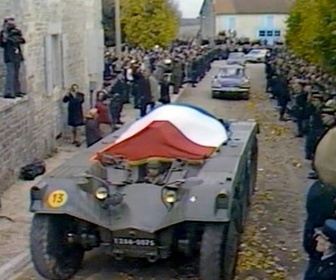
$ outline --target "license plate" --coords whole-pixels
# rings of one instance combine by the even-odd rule
[[[150,239],[136,239],[118,238],[114,238],[114,244],[119,245],[123,245],[140,246],[149,246],[151,247],[156,246],[155,241]]]

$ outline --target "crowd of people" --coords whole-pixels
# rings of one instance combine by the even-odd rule
[[[171,94],[178,94],[181,88],[185,84],[190,84],[193,88],[202,79],[210,68],[212,61],[226,55],[227,50],[221,47],[211,48],[208,46],[194,46],[184,43],[178,43],[170,51],[157,47],[150,51],[145,51],[138,49],[125,50],[120,57],[109,51],[106,51],[105,56],[104,84],[102,89],[98,90],[95,94],[95,99],[90,110],[87,114],[83,114],[82,104],[84,103],[84,95],[78,91],[78,85],[72,85],[68,94],[64,97],[63,102],[68,102],[68,125],[72,127],[73,137],[72,143],[77,146],[81,144],[78,138],[77,128],[81,126],[85,125],[86,142],[88,147],[94,144],[105,136],[101,128],[103,126],[108,126],[109,133],[115,131],[122,124],[121,115],[125,103],[131,103],[135,109],[139,110],[139,117],[143,117],[158,104],[167,104],[171,102]]]
[[[117,58],[110,52],[106,52],[106,62],[104,74],[105,81],[103,89],[97,92],[95,104],[86,116],[86,122],[81,114],[71,116],[73,110],[69,110],[69,125],[74,127],[74,144],[78,145],[75,128],[85,123],[86,129],[87,146],[91,146],[103,137],[99,128],[101,124],[108,124],[112,132],[122,123],[120,117],[124,104],[132,102],[135,109],[139,109],[140,118],[159,103],[165,104],[170,102],[170,94],[177,94],[183,83],[190,83],[193,87],[201,80],[209,69],[213,60],[226,57],[230,51],[248,51],[250,46],[231,44],[213,48],[207,46],[197,47],[186,45],[177,45],[170,51],[155,48],[151,51],[132,50],[124,52],[121,58]],[[313,162],[315,149],[319,141],[328,130],[336,125],[336,104],[335,79],[321,69],[297,58],[282,46],[272,48],[266,63],[267,92],[270,93],[270,97],[277,100],[280,121],[295,121],[297,129],[296,136],[300,138],[305,137],[305,158]],[[304,230],[304,247],[310,259],[304,280],[331,280],[336,278],[336,188],[320,181],[312,163],[312,170],[308,177],[315,180],[307,195],[307,217]],[[74,84],[70,93],[64,98],[64,102],[69,102],[73,108],[79,108],[83,101],[83,96]]]
[[[296,137],[305,138],[305,159],[312,161],[312,170],[308,177],[315,180],[308,192],[306,202],[306,208],[307,216],[304,229],[303,244],[305,250],[309,257],[309,263],[304,280],[329,280],[336,279],[336,188],[321,181],[318,174],[314,171],[314,156],[317,145],[330,128],[336,127],[336,82],[334,78],[320,68],[310,64],[283,49],[271,56],[266,65],[267,88],[272,98],[276,99],[279,107],[279,121],[286,121],[293,120],[296,124]]]

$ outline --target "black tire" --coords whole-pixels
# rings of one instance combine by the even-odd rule
[[[240,240],[238,230],[237,232],[236,224],[232,222],[231,222],[227,233],[227,237],[226,244],[224,252],[224,275],[223,280],[233,280],[235,276],[236,265],[238,256],[238,252]]]
[[[30,246],[32,261],[37,272],[43,277],[50,280],[64,280],[69,279],[79,271],[84,255],[84,249],[77,245],[71,245],[67,244],[66,237],[67,232],[75,225],[72,219],[62,215],[55,215],[35,214],[33,218],[30,236]]]
[[[230,224],[207,225],[204,230],[201,243],[200,256],[200,273],[199,271],[200,280],[233,280],[235,272],[236,263],[238,255],[239,241],[239,234],[237,231],[235,223],[231,222]]]
[[[252,148],[252,159],[251,157],[252,163],[252,168],[251,166],[252,176],[251,180],[252,184],[252,195],[255,191],[255,190],[257,182],[258,168],[258,154],[259,152],[258,139],[256,138]]]

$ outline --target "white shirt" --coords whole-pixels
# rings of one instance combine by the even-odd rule
[[[128,68],[126,73],[126,77],[128,81],[133,81],[134,79],[132,74],[133,72],[131,68]]]

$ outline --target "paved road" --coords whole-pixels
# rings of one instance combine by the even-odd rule
[[[260,147],[260,156],[258,180],[258,190],[255,196],[249,217],[246,232],[242,239],[241,251],[237,271],[238,279],[244,279],[248,276],[253,276],[257,279],[277,280],[286,279],[300,279],[298,275],[302,269],[303,262],[300,251],[301,224],[303,212],[303,199],[306,187],[305,176],[308,169],[308,164],[302,161],[302,143],[292,137],[291,124],[278,122],[276,112],[264,91],[265,86],[264,69],[262,65],[248,65],[248,74],[251,78],[253,96],[250,101],[234,101],[214,100],[210,98],[209,83],[217,68],[225,62],[216,62],[210,72],[197,88],[187,89],[179,101],[186,102],[201,106],[218,116],[224,118],[244,119],[257,118],[261,124]],[[92,252],[87,258],[80,273],[75,279],[89,280],[124,279],[195,279],[197,268],[194,261],[177,267],[171,261],[152,265],[132,261],[126,262],[115,262],[108,257]],[[16,280],[40,279],[32,269],[30,269]]]

